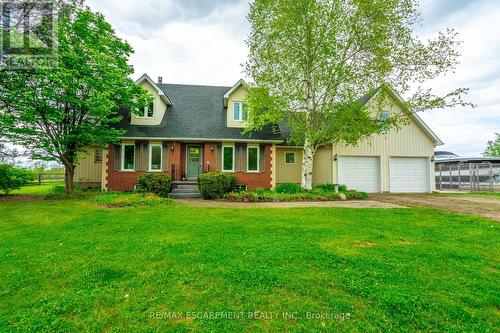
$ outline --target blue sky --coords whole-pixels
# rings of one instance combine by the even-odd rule
[[[232,85],[242,77],[242,64],[246,61],[247,51],[244,41],[250,28],[245,17],[249,7],[246,0],[100,0],[92,0],[87,3],[95,10],[102,12],[112,24],[120,36],[128,41],[136,50],[130,61],[135,67],[135,78],[147,72],[153,78],[164,76],[164,82],[218,85]],[[436,35],[438,31],[451,27],[458,31],[463,42],[460,48],[462,55],[456,73],[429,83],[438,92],[445,93],[457,87],[470,87],[468,100],[476,104],[477,108],[460,108],[424,112],[419,114],[446,144],[438,149],[450,150],[462,156],[480,156],[488,140],[493,140],[495,132],[500,132],[500,0],[421,0],[421,7],[423,23],[416,31],[417,36],[424,38]]]

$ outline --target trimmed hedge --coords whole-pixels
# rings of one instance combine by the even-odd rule
[[[147,173],[140,176],[138,180],[138,191],[140,192],[153,193],[161,197],[168,197],[171,189],[171,178],[168,174],[154,173]]]
[[[236,176],[233,174],[213,172],[209,172],[198,175],[198,184],[199,190],[201,194],[204,199],[219,199],[224,197],[227,193],[231,192],[235,188],[236,182]]]

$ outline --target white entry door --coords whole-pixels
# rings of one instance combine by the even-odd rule
[[[340,156],[338,159],[338,180],[339,184],[345,184],[350,189],[354,189],[370,193],[380,192],[380,157],[364,156]]]
[[[390,157],[390,191],[394,193],[420,193],[429,192],[430,186],[429,184],[430,180],[429,173],[430,163],[428,158],[412,157]]]

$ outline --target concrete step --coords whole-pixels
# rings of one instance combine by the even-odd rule
[[[173,191],[170,195],[170,198],[201,198],[201,194],[199,193],[173,193]]]
[[[173,188],[172,193],[199,193],[199,192],[198,188],[179,188],[178,189],[174,189]]]
[[[178,186],[177,184],[177,189],[196,189],[197,191],[198,187],[196,184],[195,184],[179,184]]]

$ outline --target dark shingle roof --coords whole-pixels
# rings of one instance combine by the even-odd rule
[[[149,137],[153,138],[198,139],[231,139],[240,140],[244,139],[255,140],[281,140],[280,134],[274,132],[272,127],[270,126],[261,131],[242,135],[242,128],[228,128],[226,124],[227,109],[224,108],[223,98],[225,93],[229,91],[231,87],[167,84],[158,84],[158,88],[162,89],[174,105],[168,109],[160,125],[152,126],[131,125],[129,116],[120,121],[119,127],[127,130],[125,137],[144,138]]]

